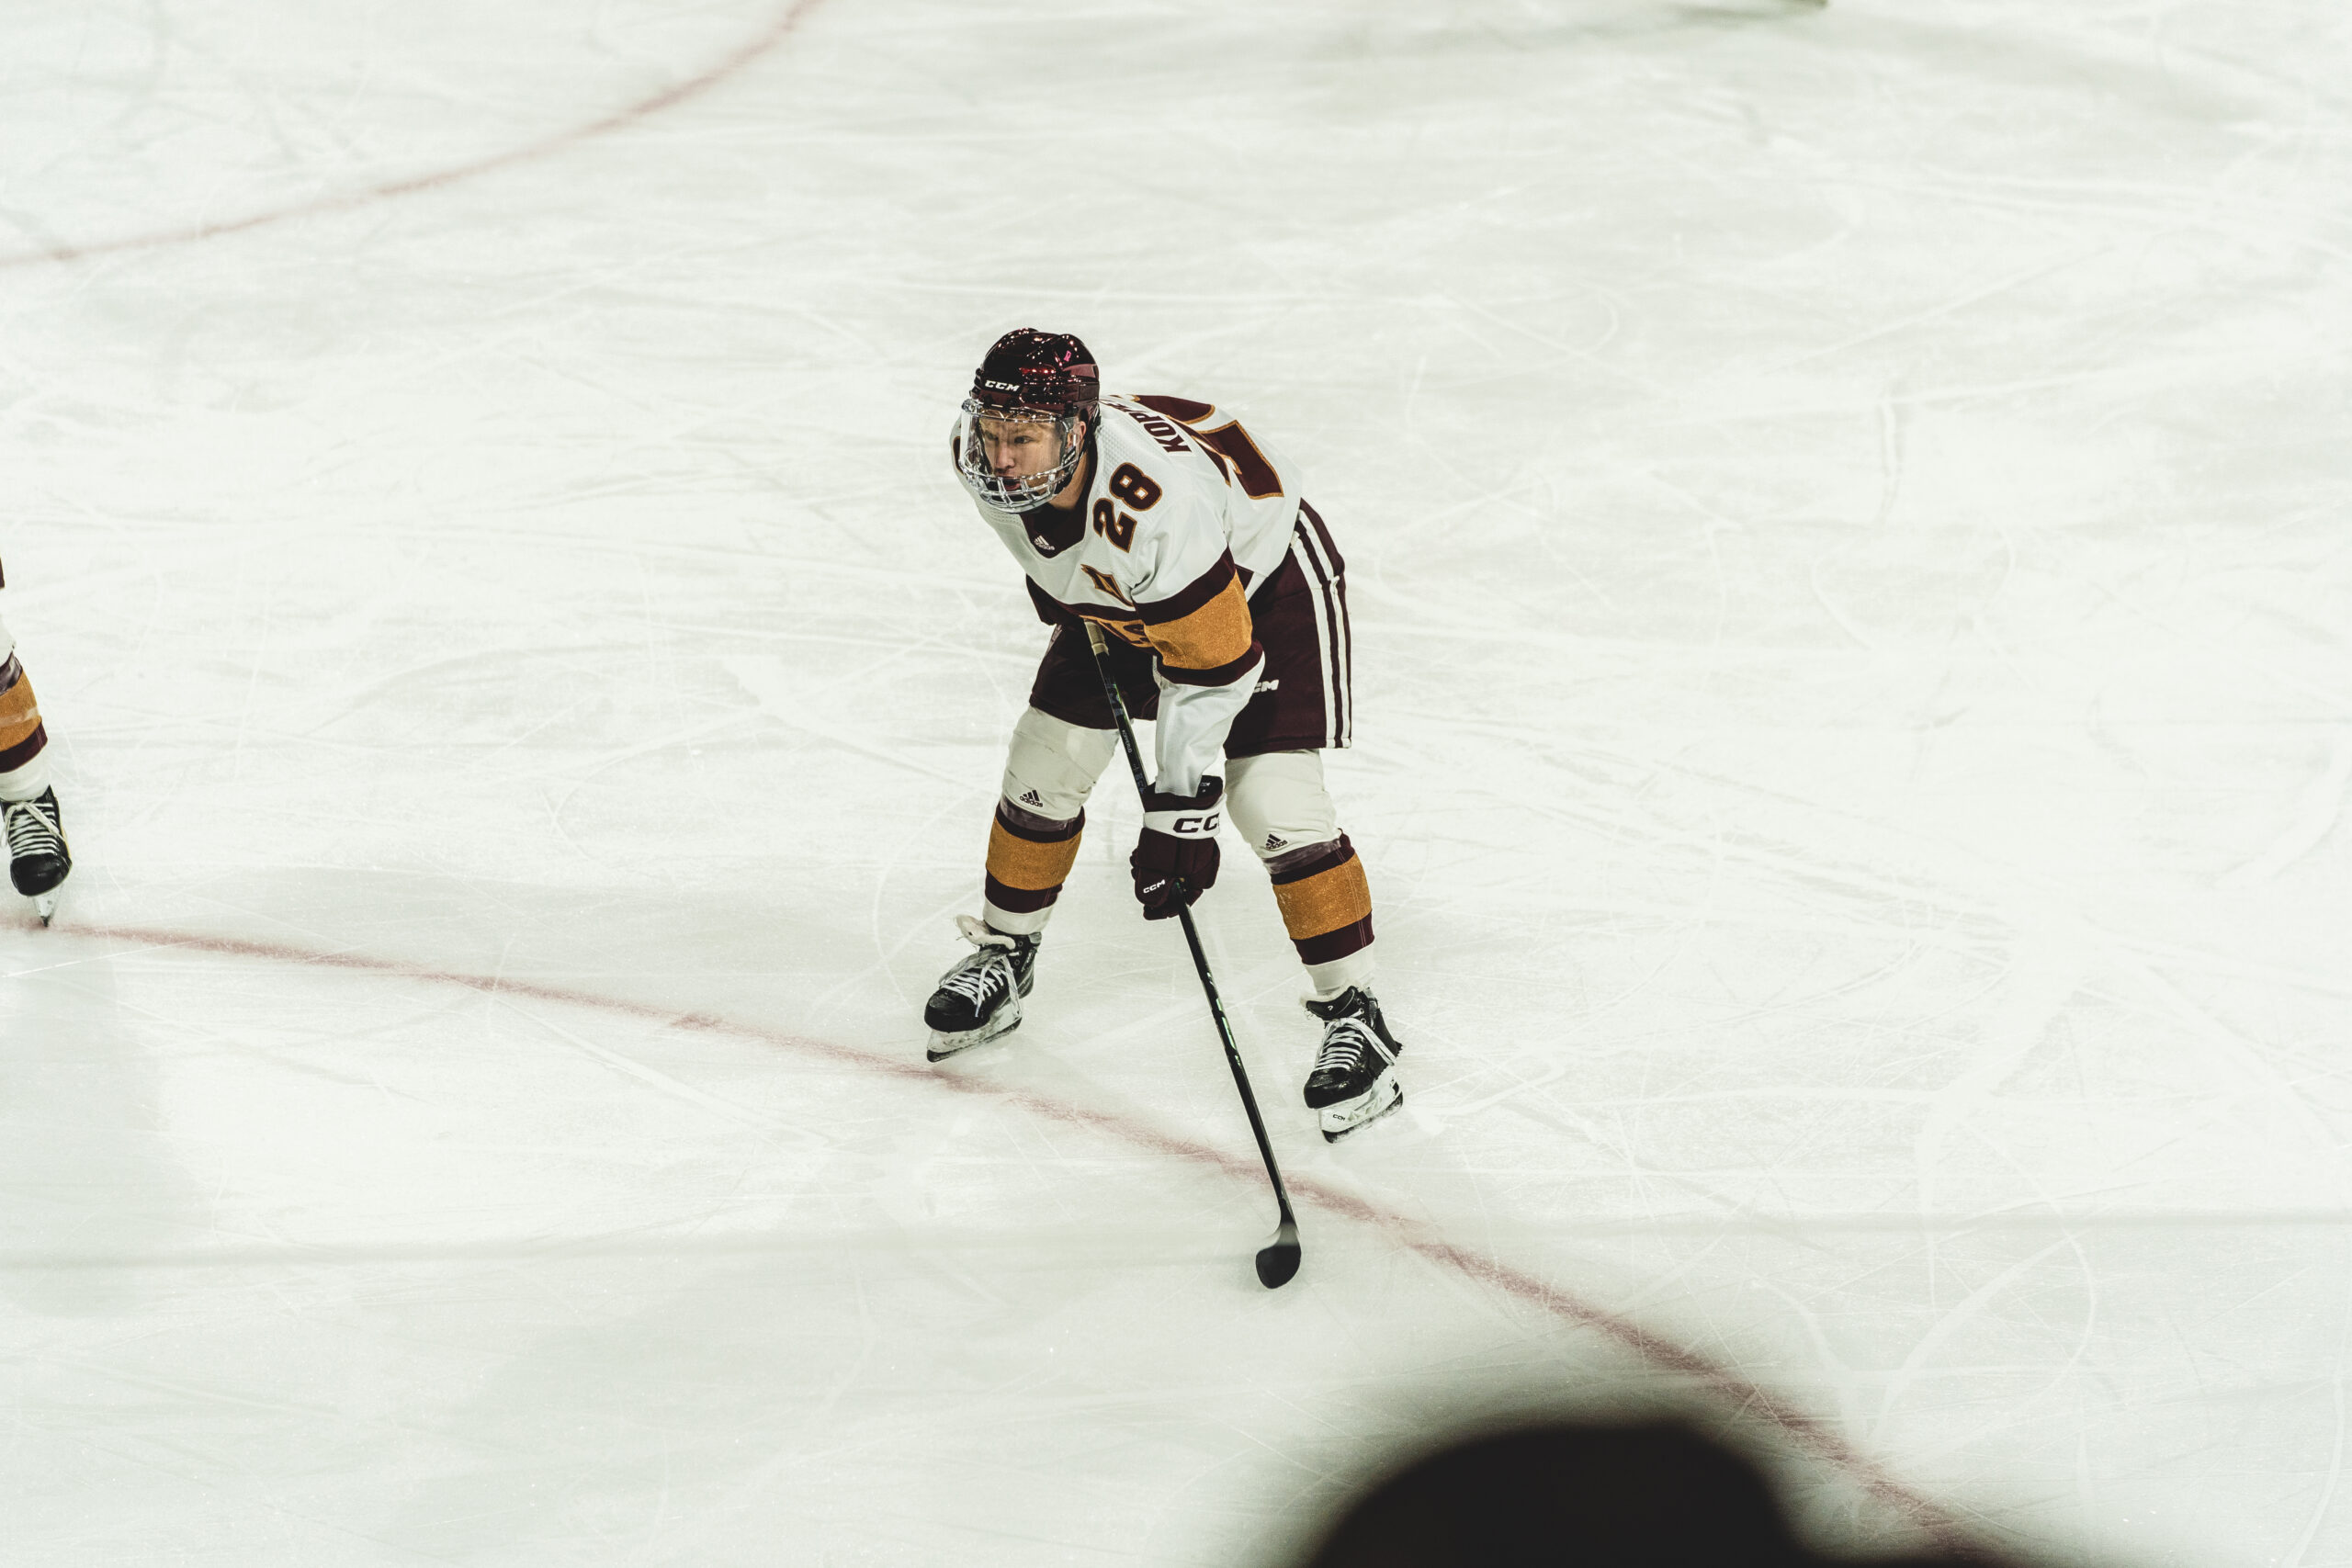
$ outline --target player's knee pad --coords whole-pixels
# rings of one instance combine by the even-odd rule
[[[1262,861],[1272,861],[1309,845],[1332,841],[1341,837],[1336,809],[1325,786],[1320,750],[1283,751],[1227,760],[1226,774],[1227,815]]]
[[[1115,732],[1074,726],[1031,707],[1015,723],[1001,786],[1003,799],[1029,816],[1056,823],[1076,818],[1116,746]]]

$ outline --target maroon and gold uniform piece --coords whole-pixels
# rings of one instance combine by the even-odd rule
[[[1270,863],[1268,869],[1277,904],[1302,964],[1311,966],[1332,963],[1369,947],[1373,939],[1371,899],[1367,876],[1345,833],[1334,842],[1314,845]]]
[[[1248,584],[1237,570],[1236,583],[1248,591],[1244,605],[1265,661],[1250,697],[1231,722],[1222,751],[1228,759],[1285,750],[1342,749],[1352,741],[1351,637],[1341,559],[1321,518],[1309,504],[1302,503],[1289,546],[1270,573]],[[1028,698],[1032,706],[1070,724],[1108,730],[1113,723],[1078,615],[1030,584],[1030,593],[1040,618],[1058,630],[1038,667]],[[1132,718],[1157,719],[1161,694],[1153,677],[1153,651],[1138,620],[1125,627],[1109,622],[1111,664]]]
[[[0,665],[0,776],[17,772],[33,763],[46,747],[47,736],[31,684],[13,649]]]
[[[1076,859],[1084,824],[1084,812],[1067,821],[1053,822],[1022,811],[1009,802],[1001,802],[991,825],[986,860],[985,896],[990,907],[1023,915],[1042,912],[1056,901]]]

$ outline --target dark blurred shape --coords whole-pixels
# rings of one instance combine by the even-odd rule
[[[1826,1559],[1797,1543],[1765,1477],[1749,1461],[1689,1426],[1653,1420],[1637,1424],[1543,1426],[1476,1437],[1423,1460],[1389,1477],[1351,1506],[1302,1568],[1781,1568],[1798,1564],[1868,1568],[1851,1559]],[[1904,1568],[1968,1562],[1962,1558],[1907,1557]]]

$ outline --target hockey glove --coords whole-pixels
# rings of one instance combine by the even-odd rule
[[[1216,834],[1222,821],[1222,779],[1213,776],[1203,779],[1199,793],[1188,798],[1152,792],[1144,795],[1144,824],[1138,843],[1131,857],[1136,894],[1148,920],[1171,918],[1216,883],[1219,857]]]

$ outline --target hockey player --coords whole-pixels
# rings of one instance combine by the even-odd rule
[[[1103,627],[1111,670],[1132,716],[1155,721],[1155,780],[1130,864],[1146,919],[1170,919],[1213,886],[1219,871],[1218,824],[1228,814],[1269,872],[1280,910],[1315,993],[1303,1003],[1325,1028],[1304,1097],[1332,1140],[1393,1109],[1402,1098],[1392,1066],[1400,1049],[1372,991],[1372,912],[1367,880],[1324,785],[1321,751],[1351,741],[1350,637],[1340,556],[1294,476],[1252,434],[1209,404],[1170,396],[1102,396],[1093,357],[1074,335],[1021,329],[997,341],[980,365],[951,439],[957,471],[983,517],[1023,570],[1036,611],[1054,631],[1012,738],[987,852],[983,915],[956,922],[977,950],[944,975],[925,1010],[933,1061],[999,1036],[1019,1024],[1045,927],[1079,848],[1087,797],[1118,745],[1085,627]]]
[[[46,733],[32,688],[17,656],[13,637],[0,626],[0,831],[5,833],[9,855],[11,882],[18,894],[33,898],[42,923],[49,923],[56,906],[56,890],[72,868],[55,791],[50,784]]]

